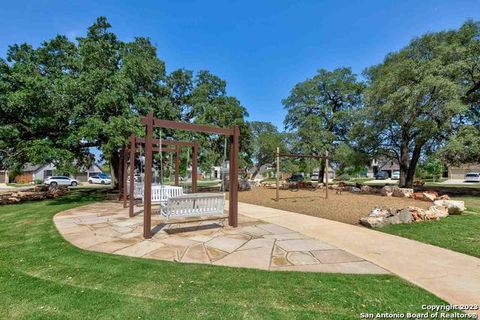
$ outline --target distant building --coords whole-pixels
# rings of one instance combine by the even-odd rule
[[[336,172],[330,165],[327,171],[328,171],[328,178],[330,182],[336,178]],[[319,175],[319,168],[315,168],[312,173],[311,178],[312,181],[318,181]],[[323,181],[325,181],[326,180],[327,172],[325,172]]]
[[[51,163],[49,164],[39,165],[35,165],[27,164],[21,169],[21,174],[16,176],[14,180],[18,183],[30,183],[36,180],[44,180],[49,177],[55,175],[56,166]],[[76,179],[80,182],[87,182],[89,177],[96,174],[102,173],[101,167],[97,164],[93,164],[90,168],[86,169],[84,168],[80,168],[79,172],[71,177]]]
[[[6,170],[0,170],[0,184],[5,184],[9,182],[9,180],[8,171]]]
[[[470,172],[480,172],[480,164],[478,163],[471,163],[469,164],[463,164],[460,166],[449,166],[448,169],[448,178],[451,179],[464,179],[466,174]]]
[[[400,170],[398,162],[394,160],[386,159],[378,158],[380,159],[372,159],[371,163],[367,168],[367,177],[372,178],[374,178],[377,173],[382,172],[382,171],[387,173],[389,178],[391,178],[394,171],[398,171]]]

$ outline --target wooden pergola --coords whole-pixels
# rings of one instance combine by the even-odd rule
[[[152,237],[151,222],[152,207],[151,192],[153,153],[153,147],[154,139],[153,132],[154,128],[173,129],[193,132],[214,134],[227,136],[230,140],[229,149],[229,212],[228,221],[230,226],[237,227],[238,223],[238,168],[239,140],[240,132],[238,126],[228,128],[224,128],[202,125],[179,122],[154,118],[152,111],[149,114],[141,119],[142,123],[145,127],[145,166],[144,209],[144,238],[148,239]],[[193,170],[196,166],[197,162],[196,156],[192,158],[192,185],[194,178],[196,181],[196,174],[193,174]],[[162,140],[162,145],[166,140]]]
[[[142,137],[136,137],[135,135],[131,135],[128,141],[128,145],[124,148],[123,165],[123,177],[122,182],[124,207],[127,208],[127,195],[128,193],[129,205],[129,216],[133,218],[134,214],[135,197],[134,199],[135,183],[134,177],[135,172],[136,146],[145,144],[146,139]],[[198,162],[197,164],[198,145],[197,141],[178,141],[165,139],[160,141],[158,140],[152,141],[152,152],[156,151],[161,152],[168,152],[175,153],[175,183],[174,181],[175,186],[179,186],[180,156],[181,147],[190,147],[192,150],[192,191],[194,194],[197,190]],[[129,177],[130,183],[127,191],[127,174]],[[130,162],[130,169],[128,175],[128,162]],[[174,146],[169,148],[163,146]]]
[[[276,160],[276,202],[280,201],[279,200],[279,193],[280,185],[279,187],[280,165],[280,158],[282,157],[293,158],[307,158],[321,160],[325,160],[325,166],[327,170],[327,172],[325,182],[326,189],[325,198],[328,199],[328,165],[329,155],[328,151],[326,151],[324,156],[318,155],[301,154],[285,153],[280,153],[280,151],[278,147],[275,154]],[[320,178],[320,173],[319,175],[319,180]]]

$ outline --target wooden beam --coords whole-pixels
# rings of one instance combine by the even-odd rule
[[[197,191],[198,165],[197,156],[198,158],[197,151],[197,145],[194,145],[192,148],[192,193],[196,193]]]
[[[162,145],[177,146],[185,146],[192,147],[194,146],[196,142],[194,141],[182,141],[174,140],[162,139]],[[145,138],[143,137],[136,137],[136,143],[139,144],[145,144]],[[154,139],[153,142],[156,145],[160,144],[159,143],[159,139]]]
[[[229,189],[229,225],[234,227],[238,227],[238,165],[239,143],[239,127],[235,126],[233,129],[233,136],[229,139],[231,140],[229,158],[230,158],[229,165],[229,178],[230,182]]]
[[[158,119],[154,119],[154,126],[159,127],[171,129],[175,129],[196,132],[203,133],[218,134],[232,136],[234,135],[234,128],[223,128],[211,126],[180,122],[168,120]],[[144,116],[141,121],[144,125],[147,122]]]
[[[129,139],[130,143],[130,175],[129,196],[129,217],[133,217],[134,215],[134,211],[135,199],[134,195],[135,185],[134,173],[135,169],[135,159],[136,151],[135,147],[136,145],[135,140],[135,136],[131,135]]]
[[[122,176],[123,180],[123,208],[126,208],[127,206],[127,192],[128,194],[127,185],[128,165],[127,160],[128,162],[129,151],[128,153],[128,148],[123,148],[123,150],[122,150],[124,154],[123,159],[124,159],[123,164],[123,172]]]
[[[327,157],[325,156],[310,155],[304,154],[294,154],[284,153],[280,153],[279,156],[282,157],[299,158],[307,158],[320,159],[324,159]]]
[[[119,192],[118,199],[119,201],[122,200],[123,192],[123,175],[124,155],[124,148],[122,148],[119,153],[119,165],[117,181],[118,181],[118,188]]]
[[[176,154],[175,155],[175,186],[179,186],[179,179],[180,161],[180,154],[179,150],[180,150],[179,146],[175,146],[175,147],[177,150]]]
[[[153,162],[152,160],[153,154],[152,150],[153,136],[153,124],[154,120],[152,111],[147,116],[145,126],[146,124],[145,155],[145,171],[144,188],[144,238],[149,240],[152,236],[151,227],[151,211],[152,213],[151,202],[152,166]]]

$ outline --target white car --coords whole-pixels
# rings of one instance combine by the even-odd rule
[[[66,176],[52,176],[45,179],[44,184],[51,186],[58,186],[62,185],[69,186],[76,186],[78,185],[78,181],[75,179],[70,178]]]
[[[88,180],[88,183],[93,184],[111,184],[111,179],[108,175],[101,173],[103,174],[94,175],[90,176]]]
[[[465,182],[480,182],[480,173],[476,172],[470,172],[465,175]]]
[[[396,170],[395,169],[392,173],[391,179],[394,180],[399,180],[400,178],[400,171]]]

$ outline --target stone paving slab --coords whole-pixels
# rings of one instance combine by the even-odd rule
[[[158,216],[152,216],[152,224],[155,235],[147,241],[142,236],[143,223],[142,208],[136,208],[136,217],[128,218],[128,208],[124,209],[121,203],[111,201],[97,203],[61,212],[54,217],[55,226],[64,237],[74,245],[83,249],[128,256],[189,263],[196,263],[277,271],[331,272],[351,273],[384,274],[388,272],[372,263],[337,248],[326,242],[315,239],[281,225],[241,214],[239,218],[239,227],[233,228],[226,225],[225,219],[210,221],[200,221],[190,222],[186,220],[181,223],[166,223]],[[275,209],[268,209],[259,216],[264,217],[276,216]]]

